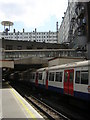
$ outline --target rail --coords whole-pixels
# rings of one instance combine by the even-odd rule
[[[56,119],[61,120],[70,120],[70,119],[61,113],[57,111],[51,107],[40,100],[33,96],[28,97],[25,95],[24,97],[36,107],[46,115],[49,119],[54,120]]]

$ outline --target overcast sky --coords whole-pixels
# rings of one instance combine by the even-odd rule
[[[14,22],[14,24],[12,28],[13,30],[15,27],[16,31],[22,31],[22,30],[24,27],[26,32],[30,32],[34,30],[36,27],[37,29],[37,31],[47,31],[51,30],[52,31],[56,31],[56,24],[57,20],[59,23],[59,27],[62,20],[63,15],[64,17],[64,11],[65,13],[68,4],[68,0],[0,0],[0,22],[3,21],[9,21],[7,20]],[[3,31],[3,27],[0,23],[0,31]]]

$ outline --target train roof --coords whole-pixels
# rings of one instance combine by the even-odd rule
[[[45,68],[41,68],[36,71],[43,71],[48,69],[48,67],[43,67]]]
[[[54,69],[52,70],[57,69],[70,68],[78,67],[85,66],[90,66],[90,60],[85,60],[87,61],[83,61],[77,62],[69,63],[61,65],[53,66],[54,67],[49,67],[48,70],[50,70]]]
[[[78,67],[85,66],[90,66],[90,60],[86,60],[84,61],[76,62],[64,64],[50,67],[41,68],[36,71],[38,71],[51,70],[58,69],[56,70],[66,68]]]

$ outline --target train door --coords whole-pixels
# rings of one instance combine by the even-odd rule
[[[74,93],[73,86],[74,74],[74,70],[73,69],[71,70],[65,70],[64,73],[64,93],[66,94],[73,95]]]

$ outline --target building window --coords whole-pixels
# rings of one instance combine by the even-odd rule
[[[11,45],[6,45],[6,50],[12,50],[13,48],[13,46]]]

